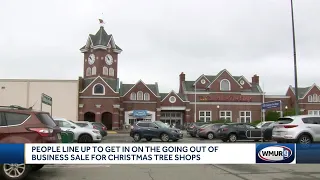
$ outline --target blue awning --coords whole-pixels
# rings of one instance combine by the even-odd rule
[[[147,115],[147,110],[133,110],[133,114],[132,115],[137,118],[143,118],[147,116],[148,114]]]

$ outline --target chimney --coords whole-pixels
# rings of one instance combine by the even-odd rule
[[[255,74],[252,78],[252,84],[259,85],[259,76]]]
[[[180,75],[179,74],[180,78],[180,82],[186,81],[185,80],[185,75],[182,71]]]

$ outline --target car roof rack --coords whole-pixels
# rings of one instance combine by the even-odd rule
[[[32,110],[30,108],[26,108],[16,105],[11,105],[9,106],[0,106],[0,108],[11,109],[24,110]]]

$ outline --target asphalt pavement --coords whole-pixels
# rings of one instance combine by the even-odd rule
[[[184,180],[194,180],[198,179],[209,180],[258,180],[299,180],[320,179],[320,165],[52,165],[48,165],[39,171],[32,173],[27,180],[107,180],[165,180],[169,179]],[[127,134],[110,134],[104,141],[104,143],[132,143],[132,138]],[[220,140],[202,140],[185,136],[183,140],[176,142],[179,143],[220,143]],[[152,142],[140,141],[143,143],[160,143],[160,140],[153,140]]]

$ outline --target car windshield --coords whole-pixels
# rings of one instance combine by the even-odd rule
[[[161,128],[168,128],[171,126],[169,125],[168,125],[160,121],[155,121],[157,122],[153,122]]]

